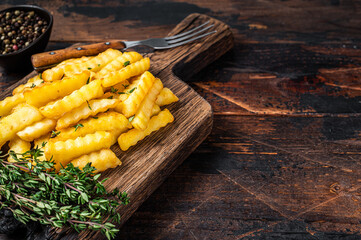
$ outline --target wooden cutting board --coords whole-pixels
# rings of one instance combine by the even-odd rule
[[[210,105],[180,78],[188,78],[217,59],[233,47],[233,37],[229,27],[220,21],[201,14],[192,14],[187,17],[168,34],[172,35],[186,31],[209,20],[215,26],[210,30],[217,30],[217,32],[193,43],[172,49],[154,52],[146,55],[151,58],[151,72],[162,80],[164,86],[170,88],[179,98],[179,102],[166,106],[175,117],[175,121],[137,144],[126,152],[122,152],[116,144],[112,148],[123,163],[120,167],[106,171],[103,176],[110,179],[104,183],[109,190],[119,187],[121,191],[126,191],[130,197],[130,204],[119,209],[122,216],[122,225],[147,198],[157,189],[170,173],[188,157],[209,134],[212,128],[212,109]],[[51,239],[100,239],[104,238],[99,232],[85,231],[79,234],[71,229],[52,229],[49,231]],[[15,87],[26,82],[28,78],[38,73],[34,72],[12,86],[0,95],[1,99],[9,95]]]

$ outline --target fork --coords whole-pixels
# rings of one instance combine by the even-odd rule
[[[36,71],[42,71],[51,67],[67,59],[72,58],[95,55],[109,48],[120,49],[126,50],[127,49],[136,46],[147,46],[157,50],[166,49],[177,47],[194,41],[207,36],[211,34],[216,33],[216,31],[206,31],[213,27],[213,24],[209,25],[210,21],[208,21],[186,32],[171,36],[162,38],[152,38],[144,40],[136,41],[121,41],[117,40],[100,43],[85,45],[76,47],[53,51],[46,52],[33,55],[31,59],[33,66]]]

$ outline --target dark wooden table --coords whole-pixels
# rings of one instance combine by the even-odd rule
[[[192,12],[203,13],[222,20],[231,26],[235,37],[235,48],[195,76],[188,80],[191,86],[212,104],[214,112],[214,127],[210,136],[164,183],[140,208],[120,230],[119,239],[361,239],[361,20],[361,1],[337,0],[292,1],[280,0],[165,1],[77,1],[42,1],[36,3],[48,9],[53,13],[55,20],[53,31],[48,49],[64,48],[76,42],[95,42],[110,39],[127,39],[131,40],[164,36],[182,19]],[[10,73],[0,70],[1,89],[3,89],[27,73]],[[0,3],[0,9],[15,4],[35,2],[6,0]]]

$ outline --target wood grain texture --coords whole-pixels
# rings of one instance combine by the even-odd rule
[[[102,176],[110,179],[104,185],[110,190],[117,188],[128,193],[131,200],[127,206],[120,208],[122,218],[121,223],[122,225],[132,214],[151,194],[177,166],[181,164],[209,134],[212,128],[212,110],[210,105],[191,88],[177,77],[173,72],[190,74],[190,72],[195,73],[221,56],[233,46],[233,40],[232,33],[227,25],[219,21],[200,14],[192,14],[179,23],[169,35],[172,35],[186,31],[207,21],[214,24],[214,28],[217,32],[199,41],[169,50],[155,52],[147,55],[151,60],[151,72],[162,80],[165,87],[169,88],[180,98],[178,102],[167,107],[174,116],[175,121],[159,131],[126,152],[122,152],[117,144],[111,147],[123,163],[119,168],[106,171]],[[49,238],[65,235],[63,239],[100,239],[102,234],[89,231],[84,231],[78,235],[72,229],[54,230],[50,233]],[[1,94],[1,98],[9,94],[14,87],[37,73],[32,73],[27,77]]]

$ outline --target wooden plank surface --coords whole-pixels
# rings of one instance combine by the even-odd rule
[[[209,134],[212,128],[212,117],[213,113],[210,105],[191,88],[177,77],[173,72],[188,74],[195,73],[214,61],[228,51],[233,45],[233,36],[228,26],[217,20],[201,14],[191,14],[177,25],[169,34],[170,36],[187,31],[208,21],[215,26],[211,28],[217,32],[202,39],[178,48],[150,53],[146,55],[150,58],[151,64],[150,72],[162,80],[164,86],[170,88],[180,101],[167,107],[174,116],[175,121],[125,152],[121,151],[118,144],[113,145],[112,149],[122,162],[121,166],[107,171],[103,174],[103,178],[108,178],[104,185],[110,191],[116,188],[127,193],[131,200],[128,205],[119,209],[121,216],[121,226],[164,180],[178,166],[189,156]],[[73,229],[50,229],[49,238],[55,239],[62,235],[64,239],[100,239],[104,237],[99,232],[85,231],[78,235]],[[35,71],[0,94],[1,99],[10,94],[16,86],[27,81],[29,77],[38,74]]]
[[[121,229],[118,239],[342,239],[360,239],[360,140],[361,128],[359,118],[361,114],[360,104],[361,32],[361,3],[355,0],[341,0],[287,1],[273,0],[255,1],[251,0],[237,1],[228,0],[214,1],[156,1],[151,4],[144,1],[126,2],[104,1],[75,1],[37,2],[53,11],[56,21],[49,49],[63,48],[79,41],[96,41],[108,39],[140,39],[145,36],[160,37],[168,33],[180,19],[192,12],[206,13],[223,21],[230,25],[235,37],[235,47],[226,55],[196,75],[188,79],[192,87],[211,104],[214,112],[214,126],[210,136],[151,196],[135,213]],[[2,72],[1,81],[3,89],[22,74]],[[15,2],[6,0],[0,6],[9,6]],[[152,16],[143,13],[152,8]]]

